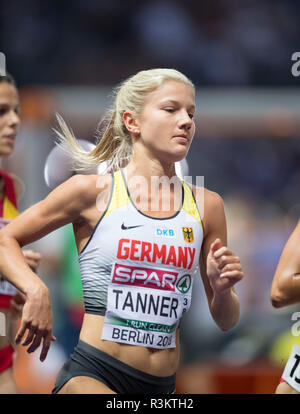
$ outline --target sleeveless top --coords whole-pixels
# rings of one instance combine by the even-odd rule
[[[6,225],[13,219],[18,216],[17,203],[17,199],[15,191],[13,179],[6,173],[0,169],[0,176],[4,182],[4,195],[2,200],[0,200],[0,229]],[[0,309],[8,309],[10,306],[10,302],[11,298],[17,291],[15,287],[6,280],[0,276]]]
[[[130,196],[122,170],[118,170],[113,176],[109,202],[84,249],[79,255],[79,260],[83,289],[85,312],[92,314],[105,315],[102,339],[116,342],[162,349],[175,347],[176,332],[182,316],[190,307],[193,280],[198,268],[200,254],[203,238],[203,226],[191,187],[181,180],[182,192],[181,208],[170,218],[154,218],[146,215],[137,209]]]

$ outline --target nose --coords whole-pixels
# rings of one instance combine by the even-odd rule
[[[9,118],[8,123],[9,121],[9,126],[15,128],[20,124],[20,118],[18,114],[13,110],[12,109],[9,113]]]
[[[192,127],[193,123],[193,119],[191,118],[186,110],[182,110],[180,116],[181,114],[179,121],[179,126],[180,128],[184,128],[188,130]]]

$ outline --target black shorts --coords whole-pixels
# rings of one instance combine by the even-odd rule
[[[165,377],[154,376],[134,368],[83,341],[79,340],[78,344],[70,358],[63,366],[59,373],[52,393],[56,393],[72,378],[78,376],[85,376],[93,378],[101,382],[117,393],[122,394],[156,394],[175,393],[176,375]]]

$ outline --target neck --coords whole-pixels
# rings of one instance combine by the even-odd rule
[[[128,177],[137,176],[142,176],[148,180],[151,180],[151,177],[161,177],[165,176],[171,179],[172,177],[176,176],[175,167],[175,163],[171,162],[172,163],[164,163],[156,159],[152,159],[143,157],[138,157],[134,155],[132,159],[128,164],[125,169],[126,174]]]

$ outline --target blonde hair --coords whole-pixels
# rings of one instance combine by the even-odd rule
[[[107,170],[117,170],[129,162],[133,154],[133,148],[130,134],[123,122],[123,113],[127,110],[137,115],[141,113],[144,105],[145,97],[159,87],[166,81],[173,80],[185,83],[194,89],[193,83],[184,75],[180,72],[174,69],[151,69],[139,72],[126,80],[114,89],[114,104],[112,110],[108,111],[100,125],[101,129],[97,141],[96,147],[90,152],[85,151],[78,143],[73,133],[66,124],[61,116],[57,114],[57,119],[60,126],[61,132],[56,130],[59,141],[56,143],[65,150],[72,159],[72,167],[77,171],[90,170],[102,162],[107,161]]]

